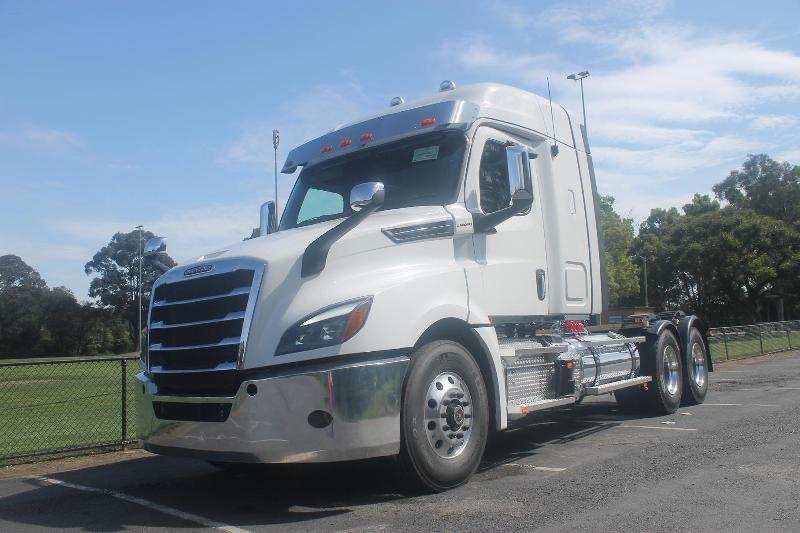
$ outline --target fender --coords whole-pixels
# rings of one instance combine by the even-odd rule
[[[695,315],[686,316],[679,324],[678,330],[683,358],[685,366],[689,364],[690,348],[688,344],[690,331],[692,327],[696,328],[702,337],[705,349],[708,368],[709,372],[713,372],[713,364],[709,344],[707,338],[707,328],[701,319]]]
[[[675,326],[672,321],[668,320],[660,319],[650,323],[649,327],[644,330],[645,334],[653,335],[657,337],[666,329],[670,329],[675,335],[677,339],[682,339],[678,330]]]

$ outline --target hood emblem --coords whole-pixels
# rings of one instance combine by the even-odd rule
[[[183,275],[189,277],[187,276],[192,276],[206,273],[212,271],[215,265],[209,264],[204,265],[200,265],[189,268],[184,271]]]

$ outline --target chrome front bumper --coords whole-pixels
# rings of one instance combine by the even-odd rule
[[[400,431],[399,425],[402,385],[409,359],[401,356],[364,362],[303,370],[288,371],[244,380],[233,397],[207,397],[159,396],[155,383],[144,373],[137,375],[137,429],[145,448],[156,453],[197,457],[209,460],[270,463],[327,462],[393,455],[399,453]],[[153,402],[215,404],[230,404],[230,413],[224,422],[165,420],[156,417]],[[309,415],[316,410],[331,414],[331,421],[326,427],[318,428],[310,424]],[[255,385],[257,392],[251,396],[248,392],[249,385]]]

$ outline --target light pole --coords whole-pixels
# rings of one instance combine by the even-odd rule
[[[274,169],[275,203],[275,210],[276,220],[278,217],[278,182],[277,159],[277,152],[279,144],[279,130],[274,129],[272,133],[273,133],[274,160]]]
[[[581,72],[570,75],[566,78],[575,81],[580,81],[581,96],[582,104],[583,116],[583,120],[584,128],[587,129],[587,135],[588,137],[588,132],[586,120],[586,115],[584,95],[583,80],[584,78],[589,77],[590,73],[587,71],[581,71]]]
[[[141,312],[142,302],[142,289],[143,285],[142,276],[142,269],[143,251],[142,247],[143,243],[143,226],[139,224],[136,228],[139,232],[139,243],[138,266],[138,305],[137,310],[138,320],[137,341],[138,351],[141,356],[142,350],[142,316]]]
[[[647,258],[644,256],[639,256],[640,259],[642,259],[643,263],[644,290],[645,307],[649,307],[648,293],[647,276]]]

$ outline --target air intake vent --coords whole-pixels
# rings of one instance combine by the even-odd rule
[[[401,243],[419,240],[454,236],[454,224],[452,220],[447,220],[415,225],[385,229],[381,231],[395,243]]]
[[[148,366],[153,373],[232,370],[238,368],[243,352],[263,267],[255,264],[244,264],[240,261],[215,263],[205,274],[187,279],[181,271],[172,272],[160,280],[154,289],[150,313],[148,349]]]

